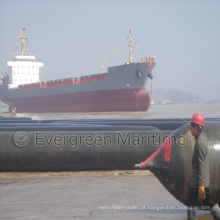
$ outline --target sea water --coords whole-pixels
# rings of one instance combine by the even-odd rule
[[[48,119],[123,119],[127,118],[150,119],[154,118],[158,119],[165,118],[191,118],[193,114],[197,112],[202,114],[206,117],[220,117],[220,103],[183,103],[179,104],[159,105],[151,105],[147,112],[97,112],[93,113],[89,112],[83,113],[76,112],[66,113],[17,113],[17,117],[30,117],[37,120]],[[0,115],[5,116],[10,115],[7,113],[0,113]],[[2,112],[1,109],[0,107],[0,112]]]

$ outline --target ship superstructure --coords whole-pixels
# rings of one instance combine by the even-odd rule
[[[19,44],[20,49],[21,53],[17,55],[16,54],[12,56],[11,60],[6,63],[9,67],[9,74],[11,77],[10,81],[9,88],[16,88],[20,85],[23,85],[33,83],[38,83],[40,80],[39,72],[39,68],[43,66],[44,65],[41,61],[40,63],[35,56],[31,56],[26,53],[26,50],[28,46],[28,39],[25,35],[24,37],[22,30],[24,31],[26,29],[22,28],[24,29],[20,29]]]

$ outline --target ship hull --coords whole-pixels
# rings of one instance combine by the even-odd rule
[[[17,112],[36,113],[59,112],[94,112],[117,111],[147,111],[149,107],[150,103],[150,95],[146,91],[146,89],[126,89],[122,90],[95,91],[85,92],[71,94],[66,94],[46,96],[26,98],[10,100],[10,103],[17,108]]]
[[[147,82],[155,63],[151,64],[147,63],[133,63],[109,68],[107,73],[82,77],[81,77],[76,80],[72,79],[42,83],[35,84],[20,86],[19,89],[9,89],[7,85],[0,86],[0,100],[9,105],[16,108],[18,113],[39,113],[62,112],[93,112],[116,111],[147,111],[150,103],[150,96],[146,89]]]

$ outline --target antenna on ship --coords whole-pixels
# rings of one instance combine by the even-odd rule
[[[133,51],[132,53],[133,45],[133,39],[131,33],[131,29],[128,31],[130,32],[129,39],[129,63],[132,63],[132,57]]]
[[[20,28],[20,35],[19,39],[21,43],[21,56],[24,56],[24,52],[25,42],[28,38],[22,35],[22,30],[25,31],[25,30],[24,26],[21,30]]]

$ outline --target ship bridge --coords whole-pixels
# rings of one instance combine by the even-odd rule
[[[16,88],[20,85],[28,84],[33,83],[38,83],[40,79],[39,72],[39,68],[43,66],[44,66],[43,62],[38,61],[38,59],[34,56],[32,56],[25,54],[25,47],[28,47],[28,38],[24,36],[23,35],[21,29],[20,32],[19,43],[21,50],[21,51],[19,55],[15,56],[13,56],[11,60],[6,63],[9,67],[9,75],[11,76],[10,80],[9,89]],[[24,27],[23,30],[25,30]]]

